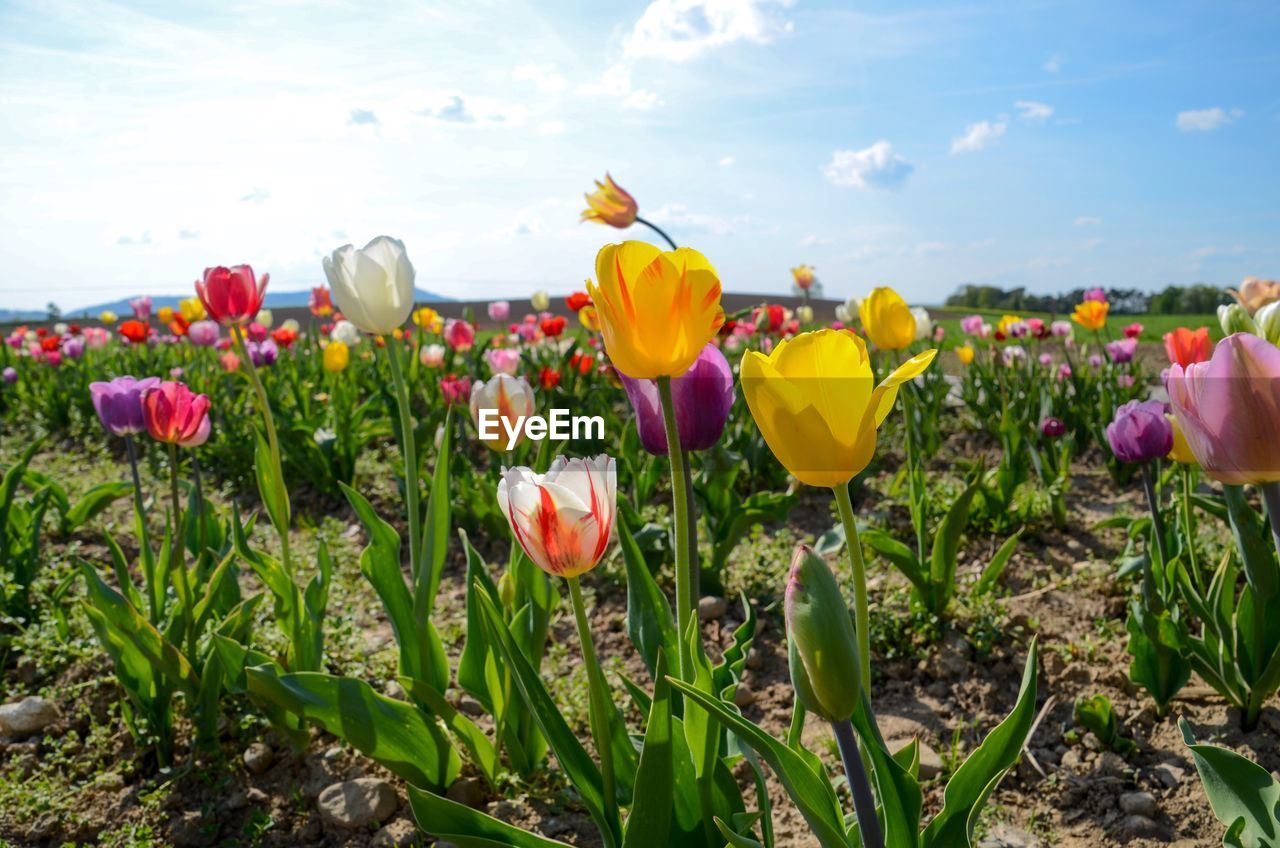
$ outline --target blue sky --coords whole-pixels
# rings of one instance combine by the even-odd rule
[[[457,297],[524,296],[539,288],[568,293],[591,272],[596,249],[623,234],[577,220],[583,192],[607,170],[637,197],[643,212],[716,263],[728,291],[785,292],[792,264],[812,263],[828,294],[844,297],[891,283],[914,302],[935,303],[966,281],[1053,291],[1095,284],[1152,288],[1203,281],[1221,286],[1280,272],[1280,6],[1273,2],[824,3],[807,0],[640,0],[636,2],[120,3],[103,0],[1,0],[0,13],[0,307],[79,306],[140,292],[185,294],[205,265],[250,262],[283,291],[320,282],[320,257],[341,244],[388,233],[406,241],[422,287]]]

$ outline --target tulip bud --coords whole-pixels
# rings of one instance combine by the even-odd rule
[[[1254,321],[1244,307],[1237,303],[1226,305],[1219,305],[1218,310],[1218,315],[1221,327],[1226,335],[1242,332],[1257,334],[1258,329]]]
[[[1280,346],[1280,301],[1275,301],[1259,309],[1253,316],[1257,334],[1275,345]]]
[[[854,714],[861,696],[858,650],[852,621],[834,576],[824,560],[804,544],[795,551],[785,593],[785,618],[788,643],[790,674],[797,698],[807,710],[830,722],[846,721]]]
[[[509,610],[513,610],[516,594],[515,582],[511,572],[506,570],[499,578],[497,587],[500,601],[505,609]]]

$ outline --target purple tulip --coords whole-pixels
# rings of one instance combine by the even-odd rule
[[[76,336],[68,338],[63,344],[62,349],[63,353],[70,359],[79,359],[83,356],[85,349],[85,340],[81,337]]]
[[[1165,415],[1165,405],[1161,402],[1152,400],[1144,401],[1135,400],[1118,407],[1114,420],[1106,427],[1106,434],[1112,450],[1118,460],[1129,463],[1145,462],[1166,456],[1173,448],[1173,432],[1171,424]]]
[[[90,384],[90,394],[95,409],[105,428],[111,433],[118,436],[142,432],[145,428],[141,397],[146,391],[159,385],[160,381],[156,376],[138,380],[131,376],[122,376],[107,382],[95,382]]]
[[[278,356],[278,348],[275,342],[269,338],[261,342],[251,341],[246,344],[252,364],[256,367],[272,366],[276,361]]]
[[[1108,342],[1105,346],[1106,351],[1112,362],[1118,364],[1123,364],[1131,362],[1136,352],[1138,344],[1137,338],[1125,338]]]
[[[14,367],[10,366],[5,368],[2,373],[3,381],[7,384],[15,384],[18,378],[18,373]]]
[[[1107,302],[1107,295],[1104,289],[1099,287],[1087,290],[1083,296],[1083,301]]]
[[[200,347],[210,347],[217,343],[220,331],[217,322],[210,320],[201,320],[191,324],[187,332],[188,339],[192,345]]]
[[[1103,365],[1104,361],[1103,357],[1098,354],[1091,354],[1087,360],[1089,365],[1094,368],[1099,368]]]
[[[671,389],[681,446],[685,450],[705,450],[714,445],[721,436],[735,397],[733,375],[728,361],[715,345],[708,343],[686,374],[671,379]],[[643,448],[653,455],[666,455],[668,451],[663,415],[658,388],[654,381],[633,379],[619,372],[631,404],[636,414],[637,426]]]
[[[1066,434],[1066,425],[1061,419],[1051,416],[1043,419],[1040,424],[1041,434],[1048,438],[1057,438]]]

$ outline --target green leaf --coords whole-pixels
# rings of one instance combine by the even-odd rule
[[[958,496],[935,531],[930,560],[930,581],[934,591],[926,600],[929,610],[939,614],[945,611],[954,589],[960,539],[967,525],[973,499],[980,487],[980,483],[975,481]]]
[[[1195,742],[1191,728],[1185,718],[1178,721],[1185,743],[1191,751],[1211,806],[1218,819],[1229,828],[1222,842],[1228,848],[1273,848],[1280,843],[1280,784],[1267,770],[1250,760],[1223,747]]]
[[[268,442],[260,431],[255,429],[256,444],[255,449],[255,473],[261,499],[273,525],[280,533],[287,534],[290,520],[290,505],[287,488],[279,475],[279,470],[272,456]]]
[[[455,735],[467,750],[472,760],[480,769],[489,783],[494,786],[498,763],[498,756],[494,745],[477,725],[451,705],[440,692],[423,681],[400,677],[401,685],[420,703],[443,722],[446,727]]]
[[[1004,542],[981,573],[972,590],[975,595],[982,595],[992,590],[998,582],[1013,554],[1023,530],[1019,529]]]
[[[982,807],[1001,779],[1019,758],[1035,716],[1036,678],[1038,671],[1038,644],[1032,640],[1018,697],[1011,713],[991,731],[979,746],[954,773],[945,788],[943,809],[926,828],[921,841],[922,848],[957,848],[971,845],[973,830]]]
[[[679,680],[668,677],[669,682],[690,699],[712,713],[769,764],[809,825],[822,848],[847,848],[843,818],[835,793],[825,774],[815,773],[800,755],[753,723],[729,709],[717,698]]]
[[[657,660],[655,674],[656,683],[645,732],[643,746],[635,778],[634,803],[631,814],[627,821],[622,848],[644,848],[670,844],[671,817],[674,805],[674,774],[670,686],[665,679],[665,655],[660,650]]]
[[[922,805],[921,791],[909,764],[905,764],[889,752],[873,716],[868,693],[864,692],[858,709],[851,720],[860,737],[860,749],[866,752],[872,763],[871,776],[875,783],[880,802],[880,816],[887,848],[919,848],[919,827]],[[917,757],[913,751],[908,756]]]
[[[314,672],[302,672],[279,675],[271,665],[247,668],[248,691],[252,696],[265,699],[322,727],[416,787],[433,790],[445,790],[457,776],[461,765],[460,758],[435,720],[413,705],[378,694],[363,680]]]
[[[415,609],[419,617],[430,617],[447,557],[447,549],[450,533],[450,503],[449,499],[451,411],[447,409],[443,425],[443,434],[438,451],[427,507],[426,521],[423,528],[422,551],[419,559],[422,572],[415,576]]]
[[[88,490],[64,517],[68,530],[72,532],[102,512],[115,501],[132,493],[131,483],[120,481],[99,484]]]
[[[495,605],[500,603],[498,590],[489,575],[482,558],[471,543],[464,530],[458,530],[466,557],[466,639],[461,652],[457,674],[458,685],[481,703],[490,714],[494,714],[494,701],[491,695],[485,671],[486,659],[493,651],[484,622],[483,614],[475,593],[486,592]]]
[[[471,808],[435,794],[410,787],[408,792],[411,807],[420,827],[438,840],[450,842],[463,848],[572,848],[565,843],[546,838],[508,824]]]
[[[670,657],[680,657],[678,636],[670,605],[655,581],[627,523],[624,519],[617,523],[618,536],[627,574],[627,627],[629,637],[651,674],[656,675],[656,660],[660,651]]]
[[[906,545],[878,528],[868,528],[860,533],[861,542],[870,547],[901,571],[922,595],[930,590],[930,582],[914,552]]]

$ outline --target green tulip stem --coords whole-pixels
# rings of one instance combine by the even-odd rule
[[[163,610],[163,592],[157,597],[157,587],[153,586],[154,575],[146,564],[150,562],[151,554],[150,542],[139,470],[136,446],[132,433],[126,433],[124,437],[130,466],[133,488],[133,499],[139,543],[142,550],[141,559],[147,572],[145,576],[152,623],[158,623]]]
[[[842,759],[852,796],[863,848],[884,848],[884,842],[869,779],[858,746],[855,732],[850,720],[832,721],[832,727]]]
[[[196,636],[194,624],[194,601],[185,562],[185,549],[178,477],[178,455],[176,443],[168,443],[170,466],[170,487],[172,515],[170,567],[176,576],[178,586],[181,595],[183,628],[186,636],[188,655],[193,661],[196,657]]]
[[[651,222],[637,215],[634,221],[647,227],[654,232],[664,240],[665,240],[672,250],[677,250],[678,246],[663,230]]]
[[[396,392],[396,397],[399,414],[405,472],[406,508],[408,515],[408,541],[410,558],[411,574],[416,584],[419,578],[421,533],[420,528],[421,516],[417,453],[409,396],[400,361],[400,351],[391,349],[397,342],[392,338],[386,339],[382,349],[388,360]]]
[[[846,546],[854,581],[855,611],[855,627],[858,646],[859,675],[863,689],[869,702],[871,690],[870,659],[869,614],[864,559],[847,483],[833,487],[834,493],[846,538]]]
[[[692,658],[688,645],[688,632],[696,601],[693,594],[692,566],[689,554],[690,543],[689,510],[688,501],[690,495],[681,457],[682,453],[671,388],[671,377],[663,376],[656,380],[661,399],[671,472],[673,496],[673,519],[675,523],[676,595],[677,624],[681,647],[680,678],[686,682],[692,682],[693,676]]]
[[[1169,561],[1166,544],[1163,519],[1160,508],[1160,504],[1150,463],[1142,463],[1142,480],[1152,517],[1152,532],[1156,539],[1156,544],[1160,557],[1161,575]],[[1154,589],[1153,569],[1148,566],[1147,580],[1152,582],[1152,588]]]
[[[265,390],[245,343],[243,326],[233,324],[231,334],[252,386],[263,418],[270,453],[276,478],[283,484],[283,474],[281,456],[277,434],[271,409]],[[282,563],[286,573],[293,579],[293,573],[287,522],[285,527],[276,527],[281,545]]]
[[[686,497],[689,544],[688,553],[690,564],[690,595],[695,605],[701,596],[700,579],[700,567],[697,537],[697,505],[695,497]],[[687,450],[681,450],[681,469],[687,493],[692,491],[691,452]]]
[[[590,724],[597,753],[600,758],[604,798],[607,818],[613,820],[617,816],[613,759],[610,744],[610,733],[606,707],[607,701],[607,684],[597,658],[578,578],[578,576],[566,578],[588,678],[589,690]]]
[[[1278,556],[1280,556],[1280,482],[1267,482],[1260,487],[1270,521]]]
[[[1200,572],[1196,550],[1196,526],[1193,505],[1191,500],[1194,488],[1194,471],[1191,466],[1179,463],[1179,469],[1183,490],[1181,504],[1189,566],[1190,571],[1197,586],[1202,589],[1202,576]],[[1280,550],[1280,541],[1277,548]]]

